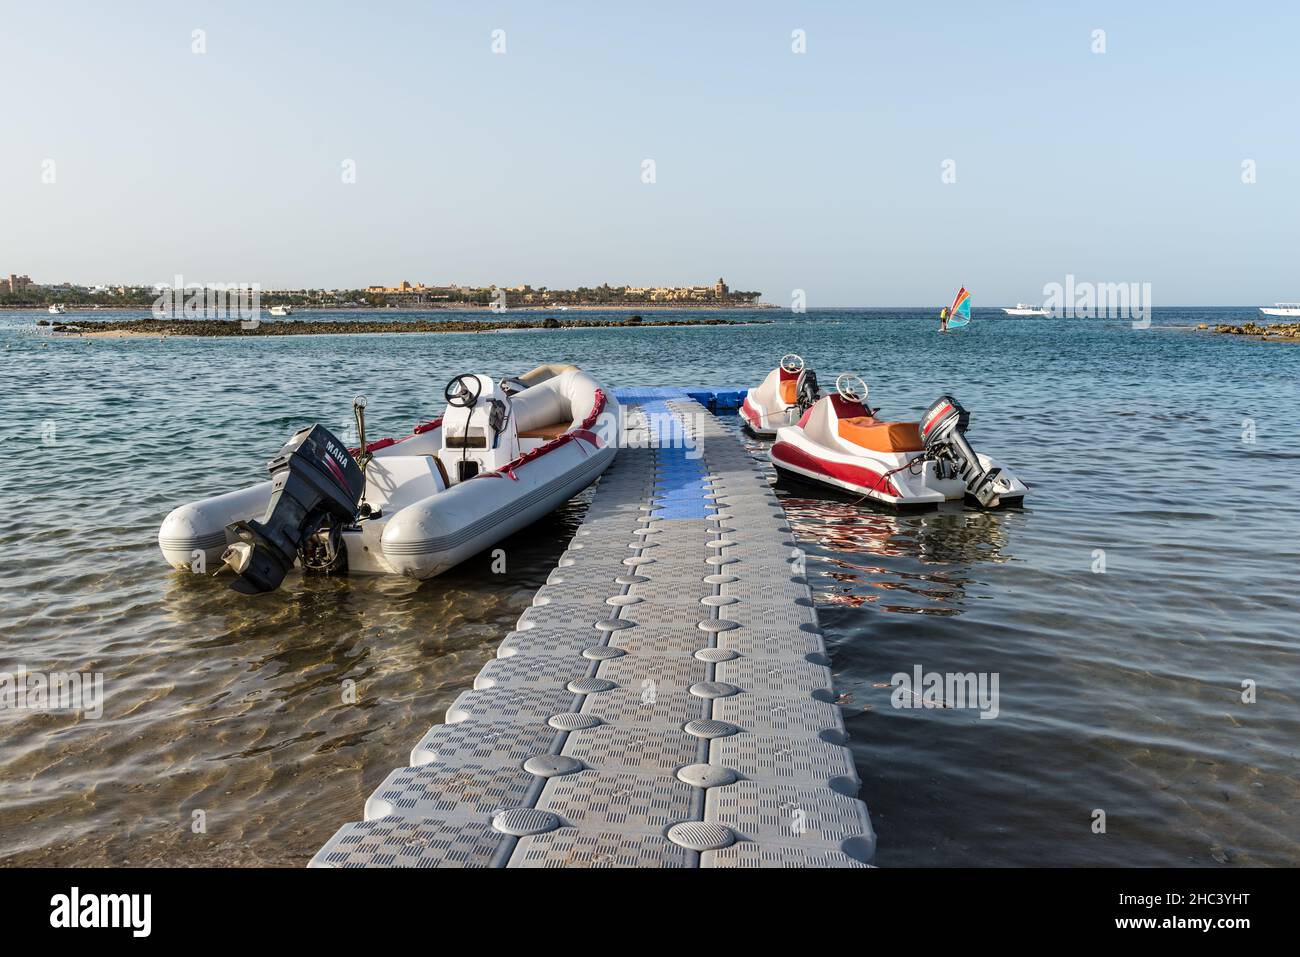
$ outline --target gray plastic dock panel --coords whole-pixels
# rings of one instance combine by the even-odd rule
[[[859,867],[869,865],[876,843],[835,701],[829,664],[794,536],[761,468],[704,406],[670,389],[641,389],[624,397],[626,446],[601,480],[581,527],[494,659],[411,751],[411,766],[393,771],[366,802],[364,821],[344,825],[313,858],[312,867]]]

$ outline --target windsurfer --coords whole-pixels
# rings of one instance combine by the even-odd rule
[[[949,311],[947,307],[942,307],[940,315],[940,332],[947,332],[948,324]]]

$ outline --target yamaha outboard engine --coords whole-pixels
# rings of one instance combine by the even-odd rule
[[[952,397],[944,394],[925,411],[920,422],[921,438],[926,451],[934,457],[951,465],[965,484],[968,492],[984,507],[996,506],[1000,494],[997,481],[1001,468],[983,469],[976,454],[964,437],[971,415]]]
[[[299,430],[268,464],[274,485],[267,511],[261,521],[240,521],[226,527],[240,539],[226,549],[222,559],[238,576],[230,587],[246,595],[276,590],[299,556],[308,568],[331,571],[346,563],[346,549],[342,546],[341,529],[356,522],[358,507],[365,485],[364,472],[343,443],[322,426],[316,425]]]

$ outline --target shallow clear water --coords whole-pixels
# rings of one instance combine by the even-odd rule
[[[106,677],[103,718],[0,710],[0,858],[10,863],[302,864],[342,821],[358,818],[363,800],[469,682],[544,579],[582,515],[580,501],[506,544],[510,574],[498,577],[483,557],[433,581],[291,579],[278,594],[254,601],[164,567],[154,541],[158,523],[173,504],[259,479],[266,460],[297,426],[316,420],[342,430],[354,393],[367,394],[372,435],[401,434],[440,411],[442,384],[463,370],[509,375],[544,361],[576,361],[613,386],[757,383],[783,352],[800,351],[829,383],[843,369],[862,373],[886,416],[911,419],[945,390],[972,410],[971,444],[1008,462],[1034,488],[1026,510],[992,513],[955,509],[902,516],[782,489],[786,509],[805,548],[883,864],[1300,864],[1296,610],[1299,348],[1196,333],[1195,323],[1254,319],[1253,310],[1166,310],[1145,331],[1122,322],[998,319],[978,311],[972,328],[940,337],[928,311],[856,310],[753,314],[775,323],[731,328],[606,329],[439,335],[220,340],[86,340],[37,337],[32,313],[0,315],[0,475],[9,520],[0,529],[0,669],[101,671]],[[913,669],[999,673],[1000,716],[983,721],[972,710],[891,708],[890,675]],[[341,701],[346,679],[357,682],[358,704]],[[1245,680],[1257,683],[1257,703],[1241,703]],[[1095,809],[1106,811],[1106,834],[1091,832]],[[206,813],[206,833],[193,833],[194,810]]]

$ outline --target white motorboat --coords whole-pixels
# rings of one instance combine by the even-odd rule
[[[288,305],[276,305],[269,308],[269,314],[273,317],[281,318],[289,316],[293,314],[293,307]]]
[[[780,361],[779,366],[770,373],[759,386],[748,391],[740,409],[741,420],[745,429],[759,438],[773,438],[781,426],[794,425],[819,397],[816,373],[805,366],[803,358],[796,354],[786,354]]]
[[[929,407],[918,422],[896,422],[879,419],[867,403],[868,387],[860,377],[845,373],[836,379],[836,391],[823,397],[794,425],[780,428],[769,456],[779,476],[804,481],[892,506],[934,506],[946,501],[969,499],[984,508],[1021,505],[1029,488],[993,458],[973,451],[965,437],[970,414],[952,397],[944,394]]]
[[[53,304],[48,307],[48,313],[52,315],[63,315],[67,313],[67,307],[63,304]]]
[[[234,590],[249,594],[275,590],[295,563],[310,572],[401,575],[417,579],[432,578],[549,513],[597,479],[616,456],[620,411],[616,399],[576,366],[547,365],[497,383],[485,375],[459,374],[443,391],[448,405],[443,417],[418,425],[409,436],[364,444],[364,399],[354,403],[362,446],[351,450],[319,424],[299,430],[270,462],[271,480],[179,506],[166,517],[158,533],[164,559],[175,569],[197,573],[234,571]]]
[[[1008,315],[1022,317],[1050,317],[1051,313],[1047,308],[1030,304],[1018,303],[1013,307],[1003,307],[1003,312]]]
[[[1261,314],[1266,316],[1278,318],[1300,318],[1300,303],[1294,302],[1280,302],[1271,307],[1258,307]]]

